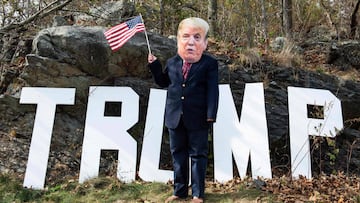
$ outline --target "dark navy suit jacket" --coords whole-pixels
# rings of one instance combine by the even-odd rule
[[[176,55],[167,61],[165,69],[163,70],[160,62],[157,60],[150,64],[149,66],[156,83],[161,87],[167,87],[167,96],[165,112],[165,126],[171,129],[175,129],[178,125],[182,115],[185,127],[191,130],[193,130],[210,127],[206,119],[211,119],[216,120],[218,105],[219,90],[218,85],[218,63],[215,58],[207,54],[203,54],[200,60],[192,65],[186,80],[184,80],[182,73],[182,67],[183,61],[179,55]]]

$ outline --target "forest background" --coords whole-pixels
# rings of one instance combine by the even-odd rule
[[[323,26],[330,28],[333,32],[334,36],[345,39],[359,39],[358,13],[360,1],[354,0],[266,0],[243,0],[239,1],[233,0],[210,0],[206,1],[196,0],[179,0],[175,1],[167,0],[130,0],[125,2],[132,5],[135,8],[137,13],[141,13],[147,28],[154,32],[164,35],[174,35],[179,21],[185,17],[192,16],[202,17],[207,20],[211,25],[211,36],[221,41],[235,44],[240,47],[245,47],[264,46],[272,39],[279,36],[285,36],[294,40],[299,40],[314,27]],[[85,1],[75,1],[69,0],[65,1],[31,0],[2,0],[0,13],[1,33],[24,26],[32,26],[39,29],[49,26],[52,22],[53,15],[74,16],[80,13],[94,15],[94,13],[89,14],[89,8],[95,9],[97,5],[103,4],[108,1],[97,0]],[[85,23],[95,25],[95,22],[87,22]],[[94,17],[102,18],[100,11],[99,15]],[[112,19],[117,22],[122,19]],[[101,14],[107,13],[106,9]]]

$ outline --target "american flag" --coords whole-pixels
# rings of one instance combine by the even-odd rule
[[[138,32],[144,31],[145,29],[144,22],[143,24],[142,20],[141,16],[137,16],[127,21],[113,27],[106,31],[104,34],[113,52],[117,50],[123,45],[133,36]]]

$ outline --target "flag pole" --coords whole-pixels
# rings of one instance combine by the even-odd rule
[[[143,25],[144,23],[144,27],[145,29],[144,30],[147,43],[149,54],[151,54],[151,51],[148,37],[145,25],[142,17],[141,12],[140,15]]]

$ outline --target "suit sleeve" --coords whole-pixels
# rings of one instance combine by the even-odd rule
[[[207,119],[211,119],[216,120],[218,105],[219,94],[218,81],[218,64],[217,60],[213,59],[215,60],[211,60],[208,71],[207,76]]]
[[[148,65],[153,76],[156,84],[164,88],[169,86],[170,82],[170,81],[169,77],[167,73],[167,71],[166,67],[163,73],[162,66],[159,60],[155,60],[153,63],[149,64]]]

